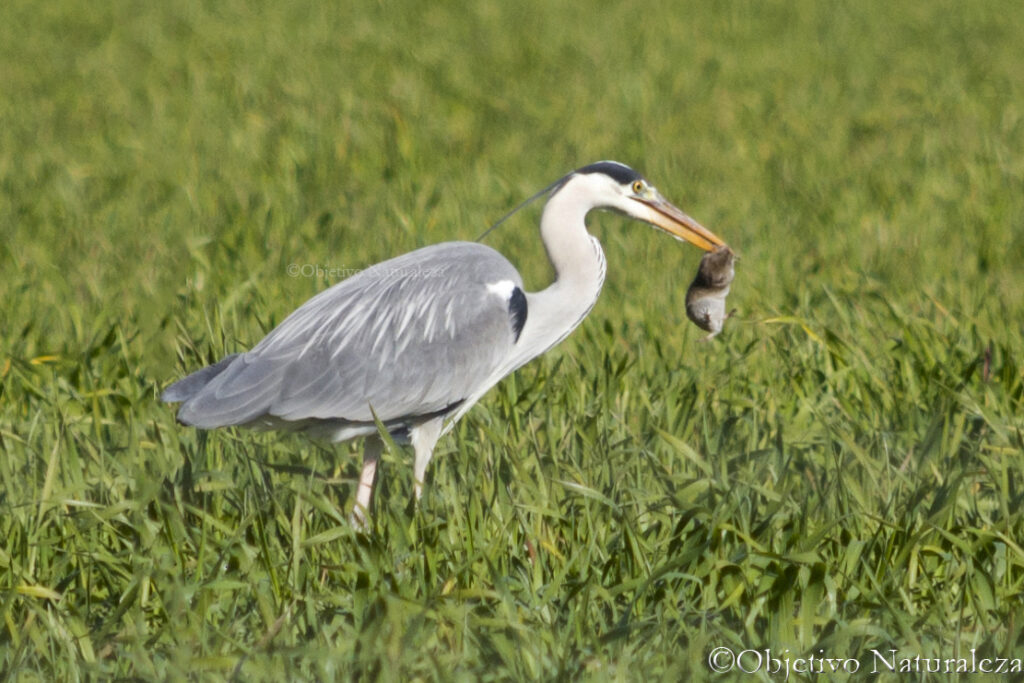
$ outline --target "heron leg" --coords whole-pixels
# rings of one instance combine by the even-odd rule
[[[415,480],[414,489],[416,502],[421,498],[423,485],[425,481],[425,472],[431,458],[435,446],[442,432],[443,418],[437,418],[418,425],[410,431],[410,437],[414,450],[415,457],[414,462],[414,472]]]
[[[365,439],[362,469],[356,493],[356,502],[351,515],[351,521],[354,527],[365,532],[369,526],[369,517],[376,472],[383,448],[383,441],[377,436],[371,435]]]

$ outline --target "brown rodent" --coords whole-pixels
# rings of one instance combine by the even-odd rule
[[[725,302],[735,275],[734,263],[736,256],[728,246],[720,246],[703,256],[696,275],[687,292],[686,301],[687,317],[702,329],[711,333],[701,341],[709,340],[721,332],[725,320],[732,313],[726,314]]]

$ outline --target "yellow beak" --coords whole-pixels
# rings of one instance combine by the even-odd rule
[[[635,198],[649,209],[644,219],[651,224],[678,239],[686,240],[704,251],[712,251],[715,247],[725,245],[724,241],[672,204],[656,193],[656,196],[648,198]]]

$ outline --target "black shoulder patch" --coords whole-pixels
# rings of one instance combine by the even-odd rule
[[[576,171],[577,174],[581,174],[602,173],[610,177],[617,182],[624,185],[643,178],[640,174],[631,168],[618,162],[610,161],[601,161],[581,168]]]
[[[527,300],[522,289],[516,286],[513,290],[509,299],[509,313],[514,339],[517,343],[525,325],[528,311]]]

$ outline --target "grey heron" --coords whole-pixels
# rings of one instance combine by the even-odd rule
[[[411,443],[414,451],[415,497],[420,497],[428,464],[437,441],[499,380],[568,337],[595,305],[605,277],[606,263],[599,241],[587,232],[585,217],[593,209],[608,209],[642,221],[709,252],[724,242],[668,201],[643,176],[624,164],[604,160],[578,169],[549,186],[539,232],[555,273],[554,283],[539,292],[525,292],[518,270],[496,250],[476,242],[448,242],[425,247],[369,267],[310,298],[248,352],[233,354],[170,385],[160,397],[164,402],[180,402],[177,421],[202,429],[237,426],[300,431],[335,443],[367,436],[352,519],[357,526],[365,527],[383,443],[378,432],[378,420],[397,443]]]

